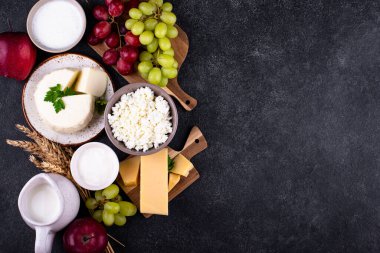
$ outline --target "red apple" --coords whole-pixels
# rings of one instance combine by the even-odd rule
[[[26,33],[16,32],[5,32],[0,34],[0,75],[5,77],[14,78],[18,80],[23,80],[27,78],[33,67],[35,63],[36,59],[36,48]]]
[[[64,234],[63,238],[63,242],[64,248],[67,253],[103,253],[107,245],[108,241],[107,234],[105,229],[102,225],[92,218],[83,218],[81,219],[77,219],[69,225]]]

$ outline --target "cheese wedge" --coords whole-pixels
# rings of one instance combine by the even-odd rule
[[[194,167],[192,163],[186,158],[181,154],[178,154],[174,159],[174,166],[172,170],[171,169],[171,173],[174,173],[182,176],[187,177],[191,169]]]
[[[177,174],[171,173],[169,173],[169,193],[175,186],[176,185],[177,185],[180,180],[180,178],[181,176]]]
[[[164,215],[168,215],[168,150],[169,149],[165,148],[160,151],[151,155],[141,156],[140,173],[140,212],[143,213]]]
[[[137,186],[138,176],[140,165],[140,156],[136,156],[131,158],[123,160],[120,164],[120,174],[125,186]]]
[[[83,68],[76,84],[74,88],[75,91],[92,95],[96,97],[101,97],[104,93],[106,89],[108,80],[108,78],[107,74],[103,71],[99,69],[91,68]]]
[[[37,86],[37,88],[36,93],[41,91],[45,93],[43,93],[44,96],[49,87],[52,87],[58,85],[56,84],[60,84],[63,91],[66,87],[71,87],[74,83],[78,76],[79,72],[78,70],[66,69],[61,69],[52,72],[44,76]]]
[[[62,70],[57,70],[50,73],[44,76],[41,81],[37,84],[36,90],[34,94],[35,102],[37,107],[37,109],[40,103],[39,102],[44,100],[46,94],[50,87],[53,87],[59,84],[61,85],[61,89],[63,90],[67,88],[72,86],[77,77],[80,71],[68,69],[60,69]]]

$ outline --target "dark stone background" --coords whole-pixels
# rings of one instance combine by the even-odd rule
[[[209,148],[193,160],[202,178],[170,204],[170,216],[145,219],[140,215],[130,218],[126,227],[109,229],[109,233],[126,244],[126,250],[114,244],[116,252],[379,252],[380,248],[380,101],[380,1],[261,1],[239,0],[199,1],[174,1],[179,25],[189,34],[190,50],[179,76],[182,88],[199,100],[198,108],[188,113],[179,106],[180,128],[171,146],[178,148],[182,146],[192,126],[198,125],[209,141]],[[22,186],[39,171],[32,166],[26,153],[5,144],[5,138],[17,139],[23,137],[13,128],[16,123],[25,123],[20,103],[23,82],[1,78],[0,129],[0,212],[1,216],[0,237],[0,252],[33,252],[34,232],[25,225],[18,212],[17,198]],[[24,31],[27,14],[35,1],[2,0],[0,4],[0,31],[8,30],[7,19],[9,18],[15,30]],[[79,52],[101,60],[85,43],[81,43],[70,52]],[[62,232],[57,234],[53,252],[62,252]],[[127,84],[116,72],[109,68],[118,87]],[[42,60],[51,55],[39,51],[38,60]],[[111,144],[103,133],[99,141]],[[87,10],[93,3],[88,4],[83,3]],[[87,215],[82,207],[81,216]],[[120,159],[126,156],[118,152]]]

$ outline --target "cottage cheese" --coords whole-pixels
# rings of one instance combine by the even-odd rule
[[[155,97],[153,91],[147,87],[143,87],[133,92],[123,95],[118,103],[116,103],[112,109],[112,113],[108,115],[108,120],[112,130],[113,136],[119,141],[123,142],[127,148],[131,149],[146,151],[152,148],[157,148],[168,139],[168,135],[172,132],[172,127],[169,103],[161,96]]]

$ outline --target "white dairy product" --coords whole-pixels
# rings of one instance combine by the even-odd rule
[[[93,96],[85,94],[81,95],[67,96],[62,98],[66,108],[56,113],[52,104],[52,103],[41,100],[35,101],[38,105],[38,110],[41,116],[46,123],[54,130],[58,132],[65,133],[73,133],[78,131],[82,129],[88,125],[92,118],[94,113],[95,100]]]
[[[103,71],[99,69],[91,68],[83,68],[76,84],[74,88],[75,91],[85,93],[92,95],[96,97],[99,97],[103,95],[105,91],[107,86],[108,78],[107,74]]]
[[[108,179],[113,169],[114,164],[112,162],[114,154],[107,149],[102,148],[98,147],[92,147],[82,152],[78,160],[78,169],[79,175],[86,184],[90,186],[95,187],[100,185],[104,185],[104,184]]]
[[[30,218],[37,222],[44,223],[49,223],[54,221],[58,217],[59,213],[60,200],[57,194],[53,188],[48,184],[44,183],[32,188],[30,193],[30,197],[28,200],[28,206]]]
[[[116,139],[123,142],[127,148],[132,149],[146,151],[151,148],[157,148],[168,139],[168,135],[172,132],[172,127],[169,103],[161,96],[155,97],[153,91],[147,87],[140,88],[134,92],[129,93],[122,96],[120,101],[113,106],[112,113],[108,115],[108,120],[112,129],[113,134]]]
[[[50,87],[53,87],[60,83],[63,91],[67,87],[71,87],[79,72],[74,70],[64,69],[61,70],[54,71],[44,77],[38,84],[34,96],[37,110],[44,122],[54,130],[63,133],[74,133],[86,127],[93,117],[94,111],[95,98],[91,95],[84,94],[82,95],[66,96],[62,98],[66,108],[56,113],[51,102],[44,101],[45,96]]]
[[[45,96],[46,92],[49,88],[58,85],[56,84],[60,84],[63,91],[66,87],[71,87],[76,79],[79,73],[79,71],[78,70],[68,69],[59,69],[61,70],[56,70],[44,76],[37,86],[37,89],[36,94],[42,92],[43,94],[41,95]]]
[[[82,35],[84,29],[81,14],[78,8],[68,1],[62,0],[53,0],[45,3],[37,10],[32,20],[32,32],[34,36],[40,43],[49,48],[54,49],[62,49],[73,45]]]

